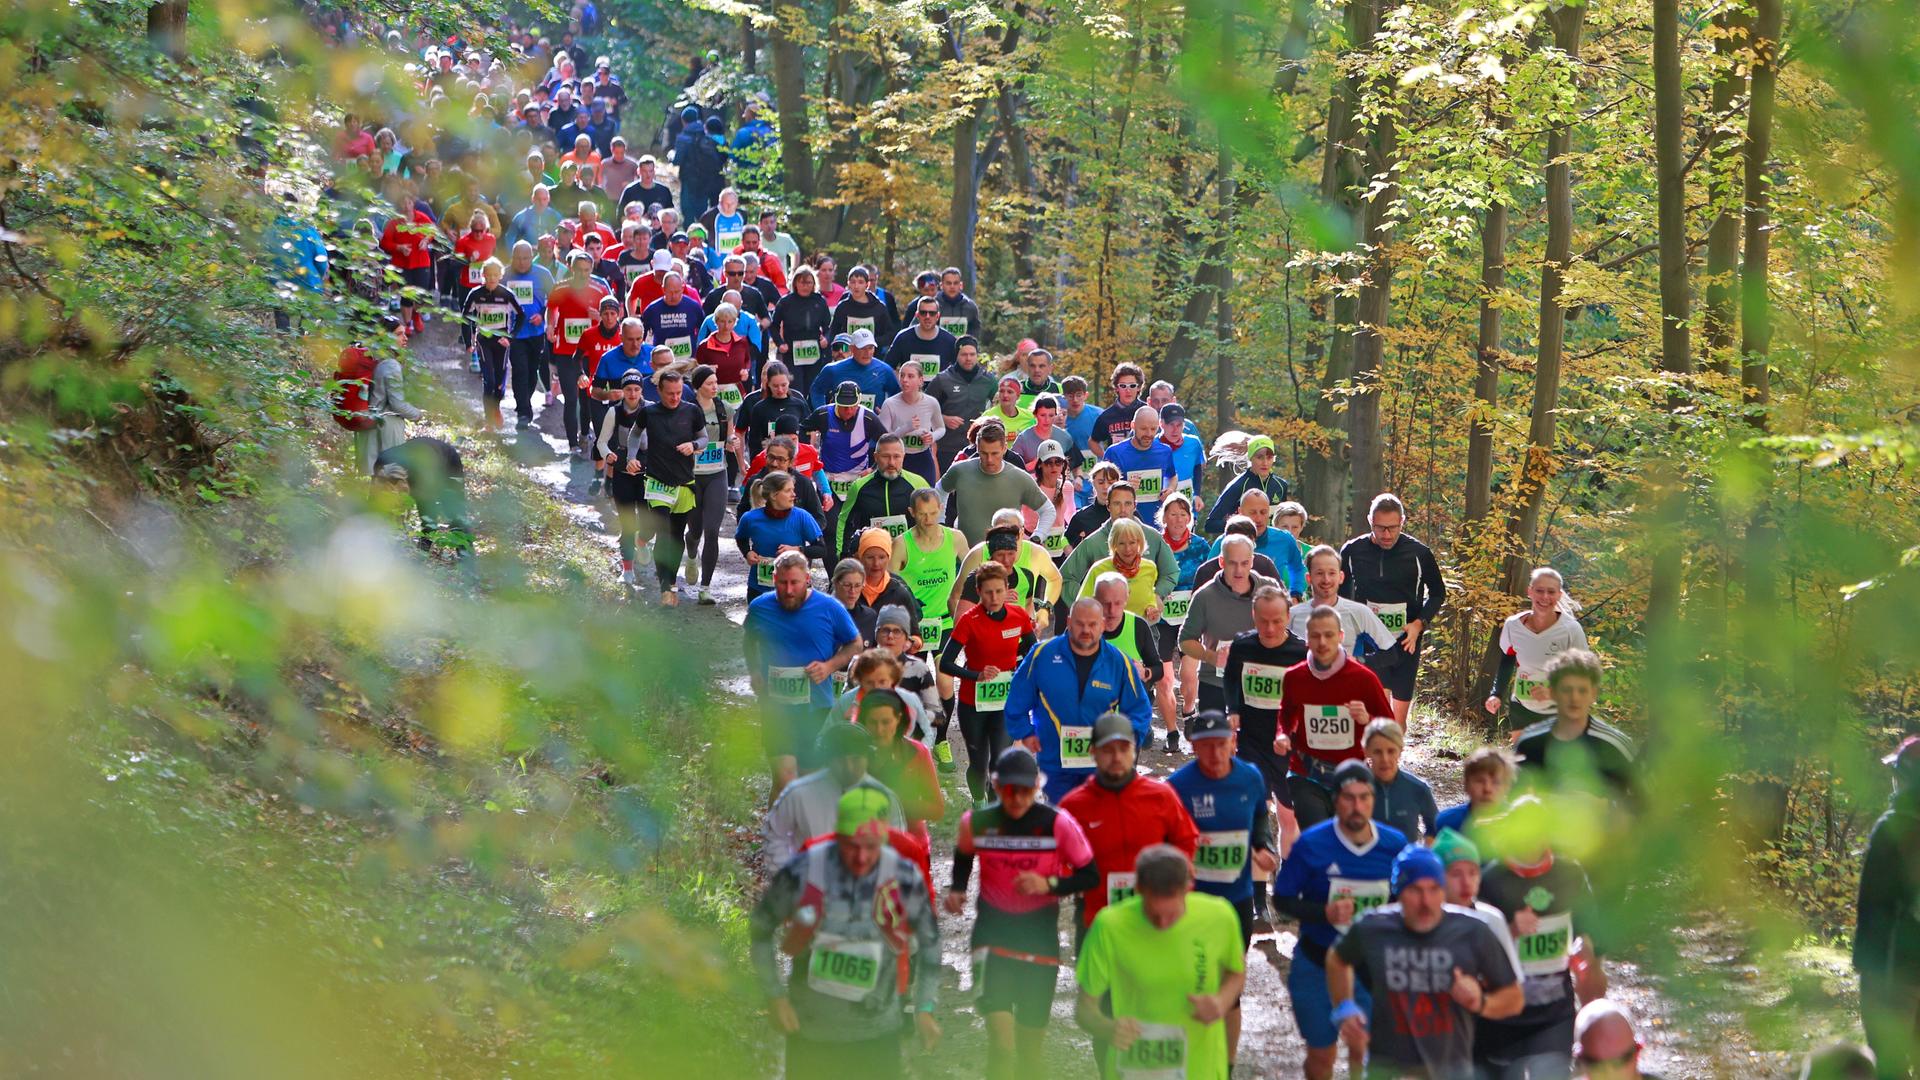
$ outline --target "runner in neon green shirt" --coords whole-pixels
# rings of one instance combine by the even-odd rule
[[[1245,960],[1237,916],[1231,904],[1215,896],[1192,891],[1192,868],[1185,855],[1171,845],[1155,845],[1142,851],[1135,863],[1135,895],[1099,911],[1081,948],[1075,975],[1080,989],[1075,1020],[1094,1038],[1102,1076],[1108,1080],[1181,1077],[1185,1080],[1226,1080],[1230,1070],[1224,1019],[1238,998],[1245,983]],[[1101,995],[1111,995],[1111,1016],[1102,1012]]]
[[[940,523],[943,507],[939,493],[927,487],[914,491],[909,505],[912,527],[893,548],[892,571],[899,575],[922,606],[921,624],[917,629],[927,656],[937,658],[954,623],[948,600],[959,580],[958,565],[967,546],[964,535],[957,529]],[[938,693],[942,708],[934,723],[934,743],[932,749],[939,771],[949,773],[955,770],[948,732],[954,709],[955,685],[952,675],[937,673]]]

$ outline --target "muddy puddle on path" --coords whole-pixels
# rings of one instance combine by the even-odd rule
[[[474,424],[453,440],[491,439],[506,444],[506,452],[550,493],[580,530],[582,541],[605,549],[608,579],[618,575],[617,550],[611,503],[589,494],[590,468],[569,457],[558,408],[546,407],[543,393],[534,395],[534,426],[527,432],[512,432],[512,400],[507,400],[508,431],[492,434],[480,431],[479,378],[468,371],[466,355],[445,322],[436,318],[414,351],[434,373],[442,389],[462,403]],[[1700,1020],[1683,1023],[1657,977],[1632,960],[1608,960],[1613,997],[1629,1005],[1640,1019],[1647,1047],[1641,1067],[1670,1080],[1754,1080],[1792,1075],[1782,1055],[1752,1053],[1736,1013],[1711,1010]],[[1256,936],[1248,956],[1242,1037],[1235,1077],[1299,1077],[1304,1048],[1287,1002],[1284,982],[1295,935],[1284,924],[1277,932]],[[719,603],[711,608],[684,603],[678,611],[658,611],[660,617],[682,619],[689,648],[705,657],[717,690],[744,704],[750,691],[734,628],[744,620],[746,568],[732,542],[732,514],[724,524],[713,591]],[[978,1077],[984,1070],[986,1038],[983,1023],[968,1003],[971,915],[942,918],[943,958],[941,1015],[945,1036],[935,1055],[913,1057],[914,1075],[926,1078]],[[1074,994],[1069,966],[1060,975],[1047,1046],[1048,1076],[1092,1076],[1090,1043],[1072,1022]],[[1723,972],[1733,1003],[1746,956],[1735,932],[1724,926],[1658,946],[1696,959],[1703,969]],[[1461,801],[1458,753],[1428,741],[1416,720],[1404,766],[1430,781],[1442,807]],[[934,864],[937,889],[950,879],[951,838],[965,800],[963,747],[956,745],[957,772],[944,778],[950,811],[944,828],[936,829]],[[1140,755],[1144,773],[1163,778],[1191,758],[1155,748]],[[635,602],[659,610],[650,567],[644,567]],[[1062,916],[1063,939],[1071,941],[1071,907]],[[1335,1075],[1346,1076],[1344,1061]]]

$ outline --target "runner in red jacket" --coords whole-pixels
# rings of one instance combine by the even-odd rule
[[[1366,666],[1352,660],[1343,646],[1343,624],[1336,608],[1321,605],[1308,615],[1306,638],[1308,658],[1288,669],[1282,677],[1282,699],[1275,753],[1291,753],[1288,783],[1301,830],[1332,817],[1331,772],[1344,760],[1365,760],[1364,733],[1371,718],[1393,718],[1392,704],[1378,676]]]
[[[1093,728],[1094,775],[1061,799],[1060,808],[1081,824],[1092,846],[1100,878],[1099,886],[1081,896],[1078,937],[1082,937],[1099,910],[1134,893],[1133,868],[1137,855],[1147,847],[1166,842],[1192,857],[1199,833],[1177,793],[1165,782],[1136,774],[1133,721],[1118,712],[1101,715]]]

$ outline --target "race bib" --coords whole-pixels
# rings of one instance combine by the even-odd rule
[[[483,283],[484,273],[480,264],[468,264],[465,273],[465,282],[470,287],[478,287]]]
[[[877,988],[881,971],[884,946],[880,941],[856,942],[821,937],[816,939],[812,947],[808,970],[808,986],[816,992],[842,1000],[856,1002],[864,1000]]]
[[[585,332],[592,324],[592,320],[584,318],[567,318],[562,321],[562,332],[564,341],[569,344],[577,344]]]
[[[1164,483],[1164,474],[1159,470],[1134,470],[1126,473],[1126,478],[1136,489],[1138,502],[1151,502],[1156,503],[1161,499]]]
[[[1042,538],[1042,545],[1049,555],[1057,558],[1068,553],[1069,547],[1064,532],[1054,532]]]
[[[768,588],[773,587],[774,568],[772,560],[768,560],[755,565],[754,574],[755,583],[763,587]]]
[[[1003,671],[991,679],[980,680],[975,683],[975,711],[980,712],[1004,712],[1012,678],[1012,672]]]
[[[729,231],[724,230],[716,232],[716,245],[721,252],[731,253],[741,245],[743,234],[742,230],[735,230]]]
[[[644,498],[649,504],[670,510],[679,503],[682,488],[663,482],[648,474],[644,483]]]
[[[938,354],[910,354],[909,361],[918,365],[925,379],[932,379],[939,374],[941,359]]]
[[[902,435],[903,444],[906,451],[910,453],[924,452],[928,447],[927,436],[923,433],[915,431]]]
[[[792,667],[770,666],[767,673],[766,685],[769,698],[777,704],[788,705],[806,705],[812,700],[812,684],[804,667]],[[760,564],[770,568],[772,564]]]
[[[521,279],[509,282],[507,284],[516,301],[523,306],[532,304],[535,299],[534,281]]]
[[[482,331],[504,331],[509,321],[509,312],[501,305],[479,305],[475,308],[477,324]]]
[[[691,358],[692,352],[692,339],[688,337],[675,337],[666,339],[662,344],[673,352],[676,358],[681,359]]]
[[[875,333],[876,321],[875,317],[850,317],[846,320],[847,332],[851,333],[863,329]]]
[[[1544,699],[1535,699],[1534,690],[1547,688],[1547,681],[1539,673],[1520,672],[1516,676],[1513,686],[1512,700],[1523,705],[1534,707],[1544,703]]]
[[[716,466],[724,463],[724,444],[716,442],[710,442],[700,449],[695,459],[696,466]]]
[[[1204,882],[1232,883],[1238,880],[1248,860],[1250,835],[1249,830],[1229,830],[1225,831],[1201,831],[1193,859],[1196,880]]]
[[[835,479],[829,476],[829,489],[834,498],[838,500],[846,498],[855,482],[859,479],[856,475],[845,479]]]
[[[816,364],[820,357],[820,347],[817,341],[808,340],[793,343],[791,347],[791,353],[794,363],[799,366],[810,366]]]
[[[1303,710],[1303,721],[1306,731],[1308,748],[1312,750],[1338,751],[1352,749],[1355,744],[1354,726],[1352,718],[1343,705],[1306,705]]]
[[[903,515],[890,515],[871,519],[869,526],[884,528],[895,540],[905,533],[909,527],[908,519]]]
[[[1108,873],[1105,878],[1107,904],[1112,905],[1121,902],[1136,893],[1136,875],[1134,871]]]
[[[939,319],[940,327],[956,337],[965,336],[968,331],[968,319],[964,316],[949,316]]]
[[[1403,603],[1386,604],[1368,603],[1370,607],[1389,631],[1398,634],[1404,630],[1407,620],[1407,604]]]
[[[1248,663],[1243,666],[1242,683],[1242,696],[1247,705],[1268,710],[1278,710],[1282,707],[1284,666]]]
[[[1183,625],[1187,618],[1191,603],[1192,590],[1176,590],[1168,595],[1162,602],[1162,620],[1169,625],[1178,627]]]
[[[1094,765],[1092,754],[1092,726],[1064,725],[1060,729],[1060,760],[1062,769],[1091,769]]]
[[[1559,974],[1568,970],[1571,941],[1571,912],[1554,915],[1544,915],[1539,918],[1538,930],[1534,934],[1516,936],[1515,943],[1525,976],[1546,976]]]
[[[1389,882],[1385,880],[1367,880],[1332,877],[1329,883],[1329,900],[1350,899],[1354,901],[1354,920],[1386,904],[1389,898]],[[1335,924],[1344,932],[1351,924]]]
[[[1117,1075],[1123,1080],[1186,1080],[1187,1034],[1184,1025],[1154,1024],[1139,1022],[1140,1033],[1127,1050],[1118,1052],[1116,1060]]]
[[[743,395],[739,384],[723,384],[718,387],[716,396],[718,400],[724,403],[731,409],[737,410],[743,401]]]
[[[922,639],[924,650],[930,653],[936,653],[944,647],[948,627],[945,619],[923,619],[919,625],[919,635]]]
[[[871,410],[875,408],[877,399],[875,394],[871,393],[862,393],[858,395],[858,404],[864,409]]]

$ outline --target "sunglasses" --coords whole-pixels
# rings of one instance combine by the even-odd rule
[[[918,317],[925,318],[938,318],[938,312],[924,310],[916,313]]]
[[[1136,382],[1132,383],[1116,383],[1116,389],[1125,390],[1137,390],[1141,387],[1139,383]]]

